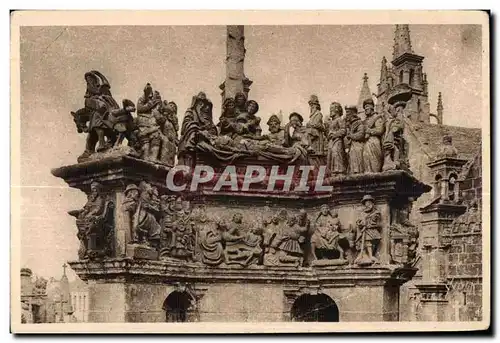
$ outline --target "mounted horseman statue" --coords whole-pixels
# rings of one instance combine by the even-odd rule
[[[121,108],[112,96],[110,89],[110,85],[106,77],[98,71],[93,70],[85,74],[85,78],[87,85],[84,107],[75,112],[71,112],[79,133],[83,132],[88,133],[86,140],[86,147],[84,152],[78,159],[79,162],[83,162],[96,152],[103,152],[117,146],[121,145],[124,138],[128,138],[129,146],[134,146],[135,142],[135,127],[134,120],[131,113],[136,112],[135,104],[130,100],[124,98]]]

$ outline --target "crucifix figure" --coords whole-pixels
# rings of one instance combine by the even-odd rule
[[[63,269],[63,276],[67,275],[66,274],[66,268],[68,267],[66,263],[65,263],[62,265]]]

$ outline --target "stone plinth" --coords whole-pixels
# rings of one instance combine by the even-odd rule
[[[200,264],[192,263],[176,263],[164,261],[140,261],[129,259],[114,259],[101,263],[85,261],[70,262],[71,267],[84,280],[89,281],[90,291],[90,305],[89,320],[93,322],[165,322],[165,311],[162,307],[167,296],[173,292],[185,289],[193,298],[195,302],[193,317],[200,321],[236,322],[241,321],[291,321],[291,313],[293,305],[300,296],[306,294],[325,294],[333,300],[338,308],[339,321],[391,321],[398,320],[398,306],[399,286],[412,277],[416,270],[410,268],[402,269],[386,267],[357,268],[353,267],[332,267],[325,269],[252,266],[245,269],[225,268],[208,268]]]
[[[400,285],[413,277],[416,271],[410,263],[401,263],[401,256],[395,256],[391,238],[392,225],[399,224],[399,211],[431,188],[404,171],[389,171],[380,173],[344,176],[325,180],[324,185],[332,188],[323,192],[271,192],[258,187],[250,191],[211,191],[207,184],[197,192],[181,192],[181,197],[190,201],[194,239],[192,256],[174,255],[163,245],[164,233],[172,232],[172,226],[162,204],[157,204],[159,198],[168,200],[172,194],[166,187],[167,167],[128,156],[117,156],[55,169],[53,174],[64,179],[70,186],[82,190],[90,196],[83,210],[70,211],[77,219],[77,229],[91,227],[95,231],[89,244],[99,241],[98,247],[110,245],[100,254],[89,256],[82,253],[79,260],[69,263],[77,274],[90,285],[89,320],[93,322],[154,322],[173,321],[255,321],[323,320],[332,321],[398,321]],[[311,252],[307,247],[309,237],[302,241],[304,262],[297,267],[285,266],[282,260],[275,264],[264,265],[260,258],[247,263],[210,265],[201,263],[199,238],[204,224],[194,215],[194,211],[202,208],[214,219],[229,222],[236,212],[240,213],[245,225],[260,219],[264,220],[279,212],[286,211],[292,216],[305,213],[311,224],[308,235],[312,235],[321,205],[327,205],[336,214],[346,232],[354,233],[356,223],[366,212],[360,201],[369,194],[380,216],[380,243],[375,263],[361,267],[355,263],[355,240],[350,248],[346,263],[310,263]],[[88,218],[80,214],[102,203],[112,203],[112,220],[108,222],[99,216]],[[171,296],[187,305],[185,313],[168,312]],[[134,228],[146,223],[150,236],[138,239],[134,234]],[[149,203],[143,213],[129,207],[130,202]],[[314,314],[325,318],[305,318],[311,310],[306,305],[316,306]],[[190,252],[188,248],[175,246],[175,254]],[[242,234],[249,234],[252,227],[248,225]],[[131,219],[130,213],[139,213],[138,219]],[[99,235],[101,226],[107,230],[105,235]],[[81,250],[85,250],[87,241],[83,240]],[[145,181],[150,186],[136,187]],[[159,231],[158,236],[151,234],[155,228]],[[172,319],[171,315],[183,317]],[[158,251],[156,240],[160,240]],[[132,195],[137,191],[137,199]]]

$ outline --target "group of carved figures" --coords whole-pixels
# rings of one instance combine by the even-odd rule
[[[113,97],[110,90],[110,84],[104,75],[97,71],[89,71],[85,76],[87,87],[85,98],[84,107],[71,114],[79,132],[84,132],[88,134],[84,153],[79,157],[78,161],[85,161],[95,153],[105,152],[121,145],[125,138],[137,157],[148,160],[162,163],[170,166],[174,166],[178,140],[177,104],[162,99],[160,93],[154,90],[150,84],[146,84],[142,95],[137,102],[137,106],[130,100],[124,98],[122,109]],[[133,118],[132,113],[137,111],[137,116]]]
[[[346,106],[346,114],[344,119],[342,106],[336,102],[331,104],[329,118],[324,121],[318,97],[313,94],[308,103],[310,107],[310,121],[304,125],[304,118],[298,113],[294,112],[290,114],[288,123],[283,127],[278,115],[272,115],[267,122],[269,134],[262,134],[260,119],[256,114],[259,108],[258,103],[252,100],[247,101],[244,93],[238,93],[234,98],[225,98],[220,122],[216,125],[212,122],[211,103],[201,91],[193,100],[192,105],[188,110],[184,119],[181,131],[181,143],[179,147],[179,159],[182,164],[193,165],[196,152],[208,152],[220,161],[231,161],[237,158],[247,156],[257,156],[288,164],[297,161],[308,162],[313,156],[326,163],[329,174],[354,174],[407,168],[408,146],[403,136],[404,128],[403,118],[404,102],[398,102],[383,115],[375,113],[373,100],[367,99],[363,104],[366,119],[362,120],[358,115],[356,106]]]
[[[399,219],[386,229],[382,223],[381,214],[375,205],[375,199],[368,194],[361,200],[362,210],[354,224],[343,225],[336,213],[332,213],[328,205],[323,205],[318,214],[313,216],[302,209],[295,216],[283,209],[258,221],[244,217],[242,212],[233,212],[230,219],[211,219],[203,205],[193,209],[189,201],[183,201],[179,195],[160,195],[157,188],[143,181],[138,184],[130,184],[126,187],[121,208],[127,219],[129,243],[146,246],[157,251],[160,259],[173,259],[202,263],[209,266],[228,265],[248,266],[254,264],[269,266],[324,266],[350,264],[362,266],[371,265],[379,261],[381,242],[384,230],[389,230],[391,263],[409,263],[415,258],[418,239],[418,229],[408,221],[408,212],[404,209],[399,210]],[[69,212],[77,218],[78,236],[80,243],[79,259],[113,256],[113,235],[114,229],[113,214],[114,204],[109,199],[99,183],[93,181],[87,203],[82,210]]]
[[[262,134],[261,119],[256,115],[259,110],[258,102],[248,99],[244,93],[237,93],[234,98],[225,98],[219,123],[215,126],[212,113],[213,105],[203,92],[193,96],[191,104],[185,114],[181,127],[180,138],[176,104],[162,99],[160,93],[147,84],[136,106],[132,101],[125,99],[121,108],[111,95],[109,81],[99,71],[91,71],[85,74],[87,85],[84,108],[72,113],[78,131],[88,133],[85,152],[79,157],[79,161],[85,161],[95,153],[104,152],[121,145],[125,138],[137,157],[173,166],[177,155],[180,164],[194,166],[197,153],[207,154],[219,162],[230,162],[242,157],[251,156],[273,160],[281,163],[308,162],[315,158],[325,163],[330,174],[351,174],[407,168],[408,146],[403,137],[404,126],[403,121],[404,102],[398,102],[384,114],[374,112],[374,102],[370,98],[363,103],[365,119],[359,118],[356,106],[345,106],[345,115],[342,106],[334,101],[330,106],[330,116],[324,121],[318,97],[313,94],[308,102],[310,109],[310,120],[305,124],[301,114],[294,112],[289,115],[289,122],[283,126],[278,115],[272,115],[267,122],[269,134]]]

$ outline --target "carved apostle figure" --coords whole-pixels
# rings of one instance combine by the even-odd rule
[[[385,130],[385,126],[384,117],[374,111],[374,103],[372,99],[368,99],[363,102],[364,111],[366,118],[364,122],[365,128],[365,142],[363,152],[364,172],[382,172],[382,165],[384,158],[382,151],[382,145],[381,140]]]
[[[308,103],[310,107],[310,117],[309,121],[306,125],[307,130],[308,134],[308,138],[311,149],[315,154],[320,155],[324,155],[325,139],[325,128],[323,122],[323,116],[321,112],[321,108],[318,97],[312,94]]]
[[[256,116],[256,114],[259,110],[259,106],[257,102],[253,100],[249,100],[246,105],[247,112],[242,112],[237,116],[236,121],[238,126],[237,134],[243,138],[255,138],[261,136],[260,117]]]
[[[344,141],[347,131],[345,121],[342,117],[343,113],[342,106],[337,102],[333,102],[330,106],[330,117],[326,124],[326,132],[328,144],[327,149],[327,168],[330,175],[341,174],[345,174],[347,170],[347,164]]]
[[[388,119],[385,125],[386,127],[383,139],[384,158],[383,171],[399,169],[404,165],[407,157],[407,145],[403,135],[404,133],[404,124],[401,112],[405,105],[405,102],[399,102],[394,105],[397,108],[388,110]]]
[[[279,146],[283,146],[285,142],[285,132],[283,128],[281,126],[281,121],[277,115],[273,114],[269,119],[267,122],[269,132],[270,133],[266,135],[271,143],[276,145]]]
[[[193,259],[195,244],[195,231],[194,233],[195,223],[189,202],[184,202],[180,196],[175,201],[174,205],[175,213],[173,228],[172,243],[170,251],[170,256],[174,258],[187,260],[190,261]]]
[[[369,265],[378,262],[378,256],[380,245],[382,225],[381,222],[381,213],[375,208],[374,198],[370,195],[365,195],[362,200],[361,203],[364,207],[362,218],[358,219],[356,223],[357,232],[356,237],[356,247],[358,251],[358,255],[353,263],[360,265]]]
[[[160,162],[172,167],[175,163],[175,158],[179,141],[178,136],[179,125],[177,115],[177,105],[173,102],[168,102],[165,100],[161,109],[161,116],[156,120],[160,126],[162,144],[161,142]]]
[[[362,121],[357,114],[357,106],[346,106],[346,112],[347,132],[346,139],[348,147],[349,173],[353,174],[364,173],[364,168],[363,153],[365,137],[365,127]]]
[[[138,128],[138,137],[141,147],[141,158],[155,161],[158,160],[161,142],[160,129],[156,118],[158,115],[159,108],[162,102],[159,93],[153,91],[150,83],[147,83],[143,91],[143,95],[138,99],[136,124]]]
[[[239,115],[247,112],[247,106],[246,108],[247,102],[247,96],[242,92],[237,92],[235,95],[234,99],[235,105],[235,110],[236,116],[240,116]]]

